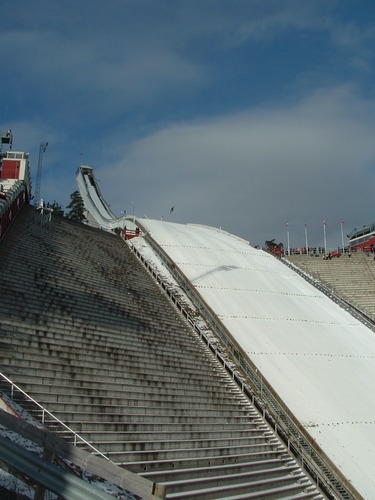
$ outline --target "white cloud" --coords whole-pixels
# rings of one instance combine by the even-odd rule
[[[320,238],[322,219],[328,219],[330,229],[344,217],[349,228],[371,220],[371,195],[374,165],[374,101],[360,98],[371,85],[373,30],[361,15],[349,16],[350,8],[329,0],[318,0],[309,2],[269,0],[231,2],[218,0],[169,2],[145,0],[113,0],[110,7],[103,10],[100,1],[54,3],[38,0],[29,4],[14,0],[4,14],[0,43],[6,50],[6,76],[0,85],[11,115],[17,141],[25,149],[33,149],[33,161],[36,166],[40,140],[50,142],[46,157],[44,184],[48,190],[48,198],[64,202],[58,192],[65,190],[65,200],[75,187],[74,174],[81,152],[86,162],[98,169],[104,195],[116,210],[131,210],[130,201],[135,201],[137,213],[152,217],[169,216],[169,207],[175,204],[174,220],[217,225],[261,243],[267,238],[285,239],[285,221],[289,220],[291,229],[309,222],[311,237]],[[356,82],[358,87],[336,84],[344,81]],[[323,83],[332,87],[312,92]]]
[[[368,222],[367,218],[372,219],[371,209],[375,182],[375,145],[373,139],[375,128],[375,101],[362,101],[351,86],[318,91],[293,107],[258,110],[202,122],[172,125],[135,142],[115,164],[98,168],[98,176],[103,179],[103,194],[117,210],[123,210],[130,199],[135,201],[137,214],[156,218],[168,216],[169,205],[176,205],[174,217],[183,222],[200,222],[222,227],[262,245],[267,238],[285,239],[284,230],[286,221],[290,222],[291,232],[296,236],[297,226],[302,240],[304,223],[308,223],[312,238],[319,244],[322,221],[326,219],[332,232],[328,235],[338,244],[340,240],[340,219],[354,225]],[[300,246],[304,241],[294,242]]]
[[[93,106],[93,98],[97,110],[104,106],[117,109],[133,107],[143,101],[152,99],[163,93],[182,87],[205,85],[209,79],[207,71],[201,64],[179,49],[174,39],[168,38],[167,34],[158,39],[153,31],[140,38],[138,33],[128,32],[129,20],[123,26],[119,34],[120,20],[112,19],[112,31],[87,31],[87,27],[81,31],[67,33],[60,30],[53,31],[46,27],[37,30],[30,28],[9,30],[0,34],[0,44],[7,48],[8,68],[9,74],[27,80],[29,84],[27,91],[34,97],[36,92],[43,92],[44,99],[63,94],[69,106],[73,97],[78,114],[84,108]],[[141,32],[145,29],[140,25]]]
[[[192,86],[202,87],[212,80],[209,65],[204,66],[205,57],[201,60],[192,55],[210,53],[217,56],[225,45],[232,48],[249,40],[271,38],[291,28],[304,29],[322,29],[319,21],[327,3],[315,2],[309,6],[298,1],[278,2],[240,2],[236,4],[224,2],[181,2],[176,6],[166,6],[161,2],[155,3],[139,0],[137,9],[129,2],[115,2],[104,13],[100,2],[90,1],[90,10],[85,3],[65,2],[63,7],[39,1],[22,11],[23,24],[11,25],[0,33],[0,45],[6,48],[8,72],[28,80],[30,94],[42,91],[44,96],[58,100],[58,95],[63,92],[68,102],[73,98],[77,109],[91,106],[94,98],[97,107],[129,108],[146,99],[154,98],[174,89],[185,92]]]

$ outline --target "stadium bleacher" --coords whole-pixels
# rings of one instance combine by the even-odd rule
[[[312,276],[328,287],[336,294],[352,306],[359,310],[371,320],[375,325],[375,266],[374,253],[358,251],[344,254],[340,257],[336,257],[331,259],[323,259],[323,256],[315,258],[308,255],[295,255],[285,256],[284,258]]]
[[[247,399],[193,329],[177,311],[121,239],[108,233],[56,217],[48,227],[37,223],[35,212],[28,204],[20,213],[0,246],[0,267],[1,371],[32,397],[116,464],[166,487],[166,498],[324,498],[283,442],[274,434],[258,409]],[[72,443],[76,438],[54,420],[43,414],[45,427]],[[36,420],[41,418],[41,408],[30,405],[27,410]]]

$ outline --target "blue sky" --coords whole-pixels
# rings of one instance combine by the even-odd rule
[[[28,150],[35,179],[40,142],[49,142],[43,161],[41,197],[67,206],[70,194],[76,189],[75,172],[81,161],[93,167],[104,198],[118,216],[121,211],[151,218],[212,225],[246,238],[253,244],[263,245],[266,238],[286,242],[286,222],[289,226],[290,246],[304,245],[306,223],[309,245],[323,245],[323,220],[326,224],[327,246],[341,245],[341,220],[345,235],[352,229],[374,221],[375,163],[375,2],[368,0],[257,0],[59,0],[14,0],[2,4],[0,41],[2,49],[2,69],[0,83],[0,130],[13,129],[15,150]]]

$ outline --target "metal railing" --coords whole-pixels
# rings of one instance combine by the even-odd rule
[[[127,492],[131,492],[134,496],[149,500],[155,500],[165,498],[165,486],[149,480],[90,453],[75,446],[56,436],[44,428],[40,429],[9,413],[0,409],[0,424],[14,433],[11,437],[0,436],[0,459],[29,479],[35,492],[35,498],[44,498],[43,493],[45,488],[56,493],[60,496],[73,500],[113,498],[113,496],[108,496],[100,487],[104,481],[108,483],[105,488],[109,493],[112,484],[124,490],[128,499]],[[26,449],[17,442],[22,437],[35,445],[35,450]],[[119,490],[115,487],[114,491],[117,499]],[[42,457],[41,455],[37,448],[42,448]],[[83,476],[88,482],[82,481]],[[35,487],[35,481],[39,486]]]
[[[0,459],[19,473],[33,480],[39,485],[43,485],[43,498],[45,498],[45,492],[44,488],[56,494],[61,498],[61,493],[66,498],[73,500],[96,500],[113,499],[113,496],[95,487],[71,473],[50,463],[24,448],[5,438],[0,435]]]
[[[62,427],[66,431],[71,435],[74,446],[78,445],[78,442],[83,444],[87,446],[91,451],[105,459],[110,461],[110,459],[82,437],[75,431],[68,426],[40,404],[28,394],[2,373],[0,371],[0,380],[2,380],[6,387],[9,386],[9,398],[14,402],[14,397],[16,393],[21,394],[24,399],[33,404],[34,407],[41,411],[41,421],[42,425],[45,425],[45,419],[47,415],[56,423]]]
[[[51,226],[52,215],[53,209],[41,206],[34,209],[36,213],[35,218],[35,222],[40,224],[42,227],[46,227],[50,228]]]

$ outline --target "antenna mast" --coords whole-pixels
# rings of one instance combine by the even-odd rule
[[[40,193],[41,181],[42,167],[43,155],[45,152],[47,148],[48,144],[48,142],[44,142],[46,143],[40,143],[39,153],[38,166],[37,174],[36,185],[34,200],[34,205],[38,204],[40,200]]]
[[[3,152],[3,146],[4,144],[8,146],[9,150],[13,149],[12,148],[12,143],[13,139],[12,130],[10,129],[6,132],[0,131],[0,168],[1,170],[1,165],[2,159],[6,156],[6,152]]]

